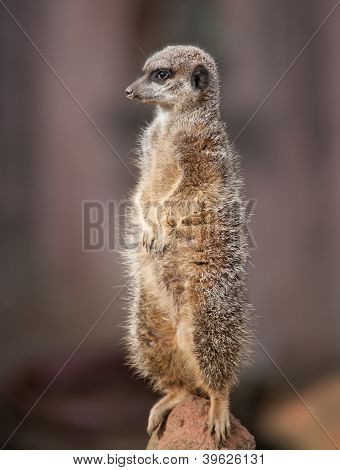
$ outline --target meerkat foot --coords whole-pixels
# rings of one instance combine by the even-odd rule
[[[212,393],[210,396],[209,424],[208,426],[210,434],[214,434],[215,438],[216,445],[219,447],[223,445],[226,441],[230,435],[230,426],[229,405],[228,394],[216,394]]]
[[[148,422],[147,431],[150,436],[157,428],[162,422],[169,412],[179,403],[183,400],[186,394],[183,390],[176,390],[168,393],[160,400],[154,405],[150,412]]]
[[[149,416],[147,430],[148,434],[151,435],[157,428],[161,423],[166,415],[166,414],[168,410],[166,409],[161,409],[163,408],[156,405],[151,409]]]
[[[225,443],[230,435],[230,423],[229,412],[223,414],[217,413],[219,414],[211,414],[209,418],[209,430],[211,434],[214,434],[216,443],[219,448],[223,443]]]

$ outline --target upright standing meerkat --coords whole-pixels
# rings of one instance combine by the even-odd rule
[[[229,392],[236,381],[248,348],[249,332],[245,281],[246,276],[247,246],[244,226],[245,204],[241,194],[242,184],[238,169],[238,158],[229,141],[220,114],[219,78],[216,64],[212,57],[201,49],[191,46],[169,46],[151,56],[145,63],[142,76],[126,89],[127,97],[156,105],[155,117],[142,134],[139,147],[140,177],[132,198],[132,223],[138,227],[140,236],[134,249],[128,250],[128,262],[131,279],[131,306],[128,321],[127,343],[130,363],[141,376],[150,379],[155,389],[165,396],[151,408],[147,429],[150,434],[157,428],[169,411],[189,394],[200,394],[210,398],[209,429],[219,444],[227,438],[230,430],[229,409]]]

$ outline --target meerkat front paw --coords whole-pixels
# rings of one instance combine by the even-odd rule
[[[149,227],[143,230],[142,244],[148,253],[153,254],[160,255],[164,253],[166,246],[165,240],[162,232],[153,227]]]
[[[145,248],[147,252],[151,252],[156,236],[154,230],[151,229],[153,228],[146,228],[143,230],[142,237],[142,244],[144,248]]]

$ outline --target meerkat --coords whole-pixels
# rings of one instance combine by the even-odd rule
[[[246,266],[248,255],[245,227],[245,203],[242,193],[243,182],[239,170],[239,159],[228,138],[220,112],[219,78],[216,63],[209,54],[194,46],[168,46],[146,60],[142,76],[126,89],[126,97],[155,105],[155,116],[143,132],[140,140],[138,164],[140,171],[139,180],[131,198],[131,223],[138,228],[138,242],[127,251],[131,288],[130,310],[128,320],[127,342],[129,362],[138,374],[150,380],[155,390],[164,395],[150,410],[147,431],[152,433],[172,409],[189,394],[198,394],[210,399],[208,428],[220,446],[230,433],[229,395],[247,355],[250,333],[246,286]]]

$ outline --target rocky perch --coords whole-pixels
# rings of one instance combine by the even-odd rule
[[[148,443],[147,450],[191,450],[196,449],[213,450],[217,449],[216,445],[213,438],[208,431],[207,427],[208,417],[209,403],[206,399],[194,396],[190,396],[184,401],[173,409],[157,431],[153,433]],[[241,424],[237,419],[231,416],[231,434],[226,444],[222,449],[231,450],[250,450],[255,449],[255,439]]]

